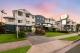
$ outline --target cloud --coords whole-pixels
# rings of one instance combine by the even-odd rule
[[[46,3],[41,3],[37,5],[34,7],[39,13],[40,14],[41,14],[47,17],[52,16],[53,16],[53,12],[51,12],[57,8],[57,5],[56,4],[48,3],[44,2]]]

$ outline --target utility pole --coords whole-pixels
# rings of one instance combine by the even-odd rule
[[[18,33],[19,29],[18,28],[18,20],[16,16],[16,13],[18,12],[14,11],[14,15],[16,26],[16,32],[17,38],[19,38]]]
[[[62,31],[62,20],[60,16],[60,23],[61,27],[60,31]]]
[[[17,38],[19,38],[18,35],[18,24],[16,25],[17,33]]]

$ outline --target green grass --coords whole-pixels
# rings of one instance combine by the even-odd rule
[[[0,34],[0,43],[12,42],[17,41],[24,40],[26,38],[21,38],[17,39],[15,34]]]
[[[1,53],[25,53],[29,50],[31,46],[25,46],[27,47],[22,47],[14,49],[8,50],[9,51],[4,51],[0,52]]]
[[[80,36],[72,36],[74,37],[70,37],[62,39],[63,40],[74,41],[80,39]]]
[[[57,32],[47,32],[46,35],[48,37],[52,37],[62,35],[68,34],[69,33],[65,33]]]

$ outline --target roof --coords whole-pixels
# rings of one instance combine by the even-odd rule
[[[3,17],[13,17],[13,13],[12,10],[5,10],[6,14],[3,14]]]
[[[18,11],[21,11],[28,14],[31,14],[28,10],[24,9],[18,9]]]

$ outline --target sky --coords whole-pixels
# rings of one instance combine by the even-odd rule
[[[10,11],[8,10],[21,9],[25,9],[32,13],[34,15],[38,14],[41,15],[42,15],[48,18],[60,19],[60,16],[64,14],[68,14],[70,18],[74,20],[75,21],[79,22],[80,18],[80,0],[0,0],[0,10],[3,9],[7,10]]]

